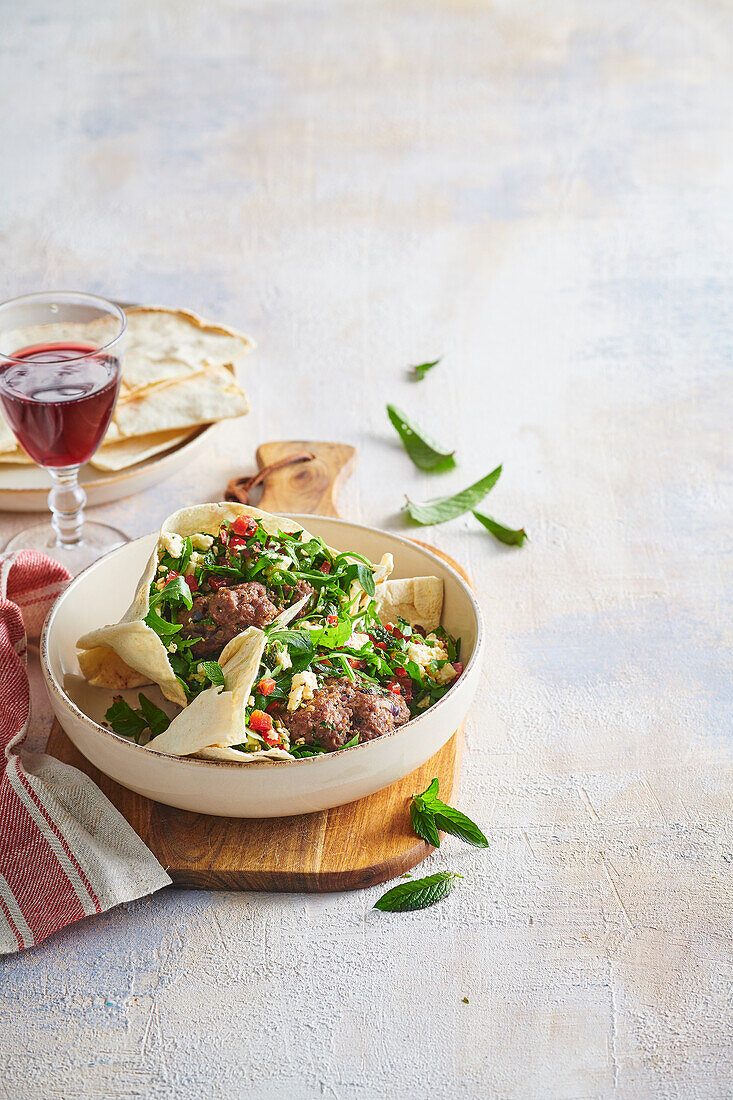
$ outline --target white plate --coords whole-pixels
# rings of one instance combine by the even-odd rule
[[[80,469],[80,481],[86,491],[89,506],[101,505],[142,491],[162,481],[189,463],[204,445],[215,423],[197,428],[190,437],[170,450],[119,471],[103,472],[87,464]],[[0,511],[25,512],[44,512],[47,508],[47,498],[51,485],[50,475],[37,465],[4,465],[0,464]]]
[[[114,693],[91,687],[80,677],[75,644],[80,634],[101,625],[117,621],[129,603],[157,537],[155,533],[128,544],[101,559],[73,580],[51,611],[41,638],[41,661],[54,712],[73,743],[97,768],[124,786],[156,801],[195,812],[232,817],[279,817],[320,810],[353,801],[388,786],[421,765],[443,746],[463,720],[474,696],[480,678],[483,637],[482,616],[471,590],[452,568],[424,548],[392,534],[330,518],[296,514],[295,519],[340,551],[351,549],[377,561],[388,550],[395,558],[395,577],[434,575],[443,578],[445,591],[442,625],[461,640],[464,671],[457,683],[439,702],[395,732],[346,750],[293,761],[243,764],[172,757],[136,745],[99,724]],[[156,689],[144,689],[159,705],[164,701]],[[123,692],[130,702],[136,702],[137,691]]]

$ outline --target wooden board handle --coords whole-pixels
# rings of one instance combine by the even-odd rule
[[[336,499],[340,488],[356,466],[357,453],[355,448],[345,444],[301,440],[272,442],[261,445],[256,452],[257,463],[260,469],[293,455],[306,452],[314,456],[311,460],[286,466],[269,474],[264,485],[264,493],[257,507],[272,513],[300,512],[337,517]]]

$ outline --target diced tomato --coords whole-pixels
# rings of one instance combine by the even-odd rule
[[[279,700],[271,700],[266,706],[265,710],[268,712],[273,711],[277,708],[279,704]]]
[[[394,627],[392,632],[394,637],[401,640],[404,639],[404,635],[398,628]]]
[[[242,537],[238,535],[232,535],[229,540],[228,545],[229,552],[238,552],[240,548],[244,547],[246,544],[246,540]]]
[[[402,679],[410,677],[406,669],[402,667],[395,668],[395,675]]]
[[[325,574],[330,574],[331,570],[331,563],[328,561],[324,561],[320,567],[320,571]]]
[[[189,588],[193,592],[198,591],[199,585],[198,581],[196,579],[194,574],[189,574],[184,577]]]
[[[384,629],[390,633],[394,630],[394,624],[390,623],[389,623],[385,625]]]
[[[363,669],[365,662],[356,658],[350,657],[347,659],[350,666],[354,669]]]
[[[455,671],[455,678],[457,678],[463,673],[464,667],[463,663],[459,661],[453,663],[453,667]]]
[[[208,577],[207,583],[212,590],[216,591],[226,586],[227,582],[226,578],[216,575],[212,575]]]
[[[266,696],[270,695],[275,688],[276,684],[274,679],[269,677],[265,677],[257,684],[257,690],[261,695]]]
[[[337,625],[338,621],[338,616],[334,614],[331,614],[327,616],[326,620],[329,626],[333,626]]]
[[[385,643],[377,641],[375,641],[374,644],[374,648],[381,650],[386,650],[387,647]]]
[[[269,733],[273,727],[273,718],[268,714],[260,710],[253,710],[250,715],[249,724],[250,728],[255,731],[264,734]]]
[[[395,679],[387,685],[390,692],[398,695],[402,694],[402,690],[400,685]]]
[[[170,570],[165,578],[165,583],[166,585],[176,578],[181,575],[179,574],[180,573]]]
[[[238,516],[231,525],[232,530],[236,536],[250,537],[256,530],[258,525],[256,519],[251,516]]]

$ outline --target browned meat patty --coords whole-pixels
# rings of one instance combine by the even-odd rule
[[[265,586],[256,581],[249,581],[230,588],[224,587],[213,593],[196,595],[191,609],[183,612],[179,620],[183,627],[180,635],[184,638],[202,637],[201,641],[191,647],[192,656],[199,658],[217,658],[226,643],[249,626],[263,628],[273,621],[279,612],[269,597]]]
[[[306,744],[316,744],[331,750],[340,748],[358,733],[360,742],[371,740],[394,730],[407,722],[411,716],[405,699],[390,692],[384,692],[329,676],[315,693],[313,699],[292,712],[288,712],[283,704],[274,713],[290,730],[291,744],[301,740]]]

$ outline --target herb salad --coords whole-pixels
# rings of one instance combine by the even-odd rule
[[[378,614],[377,584],[390,569],[383,560],[377,567],[357,553],[332,551],[321,539],[300,531],[268,530],[252,515],[222,521],[215,534],[161,535],[161,550],[149,592],[149,607],[144,620],[164,645],[172,668],[189,704],[205,690],[226,688],[225,672],[218,660],[227,643],[252,626],[262,632],[263,650],[245,710],[246,739],[233,748],[250,753],[275,748],[295,759],[353,746],[392,731],[442,698],[461,673],[460,643],[439,626],[429,633],[399,617],[384,624]],[[117,697],[105,717],[114,731],[139,741],[153,739],[168,728],[168,717],[141,693],[139,710]]]

